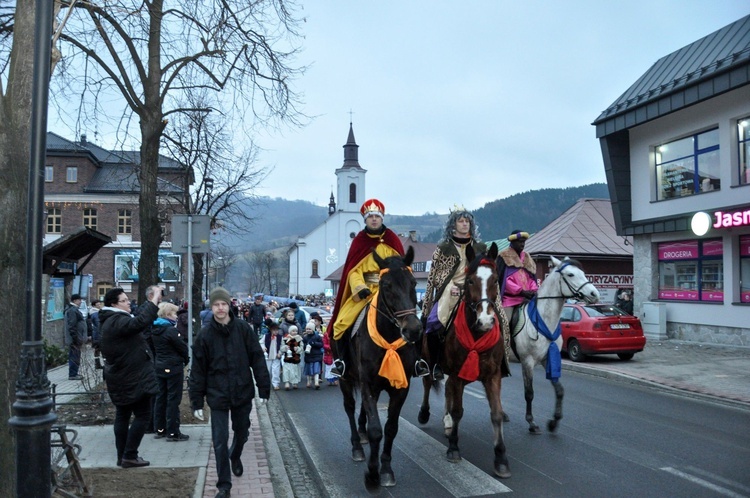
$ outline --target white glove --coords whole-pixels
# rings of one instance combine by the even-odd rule
[[[202,409],[198,409],[200,410],[196,410],[193,412],[193,416],[197,419],[204,421],[204,414]]]

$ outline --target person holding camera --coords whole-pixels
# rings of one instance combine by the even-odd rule
[[[131,315],[130,299],[122,288],[114,288],[105,293],[104,306],[99,313],[101,338],[101,352],[104,358],[104,377],[110,397],[116,409],[114,425],[115,442],[117,454],[117,465],[124,468],[148,466],[150,463],[139,456],[138,449],[151,419],[151,400],[158,390],[152,351],[147,343],[143,333],[157,318],[158,306],[162,297],[162,288],[153,285],[146,291],[150,299],[139,307],[136,316]],[[131,415],[135,418],[130,423]]]

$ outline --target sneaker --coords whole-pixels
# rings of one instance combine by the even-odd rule
[[[331,374],[335,377],[341,377],[344,375],[345,369],[345,365],[344,361],[340,359],[335,359],[337,360],[334,360],[333,368],[331,370]]]
[[[72,381],[76,381],[83,380],[83,378],[81,375],[78,375],[74,376],[69,376],[69,380]]]
[[[157,430],[154,436],[154,439],[161,439],[167,436],[165,430]]]
[[[137,459],[127,459],[123,458],[121,462],[123,468],[145,467],[150,465],[150,462],[145,460],[140,457],[135,458]]]
[[[185,441],[189,440],[189,435],[181,433],[176,433],[178,434],[171,434],[167,436],[166,440],[172,442],[176,442]]]
[[[418,359],[415,364],[415,377],[423,377],[429,375],[429,367],[427,363],[424,359]]]

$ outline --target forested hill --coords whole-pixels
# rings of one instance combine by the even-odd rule
[[[532,190],[494,201],[473,212],[483,240],[495,240],[506,237],[514,229],[521,229],[531,232],[538,231],[569,208],[580,198],[609,198],[606,183],[597,183],[578,187]],[[318,206],[306,201],[275,198],[261,198],[243,207],[244,211],[253,218],[253,222],[242,228],[237,235],[226,234],[223,242],[241,253],[256,250],[266,250],[290,245],[300,236],[306,235],[327,218],[327,207]],[[440,239],[447,214],[430,213],[421,216],[387,215],[386,225],[398,233],[406,233],[413,229],[421,241],[436,242]]]
[[[514,229],[520,229],[532,233],[539,230],[561,215],[565,211],[582,198],[609,198],[607,186],[604,182],[576,187],[539,189],[520,193],[488,203],[484,207],[473,211],[482,239],[486,241],[504,238]],[[441,229],[427,233],[423,240],[436,243],[441,237]]]

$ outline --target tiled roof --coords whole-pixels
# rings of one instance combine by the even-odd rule
[[[140,193],[140,185],[137,170],[132,164],[117,164],[105,163],[98,169],[85,189],[86,193]],[[183,188],[161,178],[157,178],[157,189],[158,193],[178,194],[183,192]]]
[[[604,257],[621,257],[632,256],[633,252],[632,239],[616,235],[611,202],[607,199],[581,199],[559,217],[528,239],[524,250],[530,254],[537,255]]]
[[[746,84],[750,81],[749,67],[750,55],[750,14],[660,59],[654,64],[594,121],[599,137],[642,123]]]

